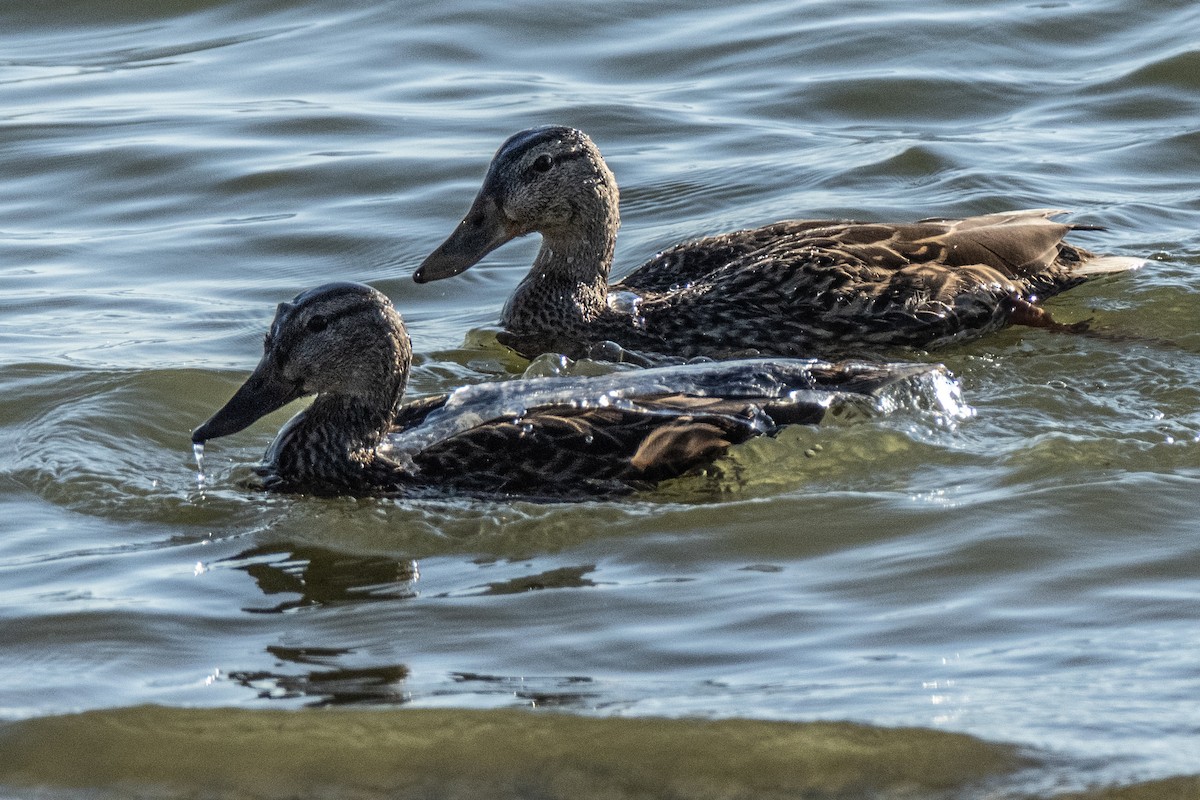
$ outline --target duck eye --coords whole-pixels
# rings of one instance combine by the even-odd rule
[[[328,323],[326,317],[319,315],[313,317],[308,321],[307,326],[308,331],[315,333],[321,332],[326,329]]]
[[[546,172],[552,167],[554,162],[552,157],[548,154],[542,154],[535,159],[532,165],[533,169],[538,172]]]

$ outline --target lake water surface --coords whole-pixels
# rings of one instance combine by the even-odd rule
[[[1184,0],[928,3],[798,0],[743,3],[361,0],[67,0],[0,5],[0,795],[23,797],[421,797],[494,796],[577,797],[1022,797],[1200,773],[1200,5]],[[1107,230],[1073,235],[1086,248],[1152,258],[1140,272],[1090,283],[1049,303],[1060,320],[1094,319],[1092,337],[1017,328],[951,349],[897,355],[948,366],[975,413],[950,425],[921,410],[803,430],[740,447],[714,470],[625,501],[567,504],[271,497],[239,484],[289,412],[208,447],[206,481],[199,482],[188,432],[225,401],[257,359],[275,304],[326,280],[368,280],[391,296],[408,322],[417,352],[413,396],[521,374],[528,366],[477,329],[491,325],[537,249],[535,239],[511,243],[459,278],[418,287],[409,276],[465,212],[493,152],[511,132],[544,122],[580,126],[601,146],[623,189],[616,276],[668,245],[691,237],[798,216],[895,220],[1053,206]],[[1156,785],[1162,797],[1200,797],[1197,777]]]

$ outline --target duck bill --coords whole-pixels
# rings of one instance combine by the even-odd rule
[[[416,283],[426,283],[454,276],[470,268],[493,250],[523,233],[503,212],[498,201],[485,191],[481,191],[467,214],[447,240],[425,259],[412,276]]]
[[[192,443],[203,443],[210,439],[217,438],[240,432],[259,419],[305,394],[298,386],[287,384],[277,379],[265,358],[228,402],[208,420],[192,432]]]

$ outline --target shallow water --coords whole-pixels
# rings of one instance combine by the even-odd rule
[[[923,3],[807,2],[608,4],[232,0],[69,2],[0,6],[0,449],[0,712],[7,741],[49,742],[29,727],[58,714],[147,704],[265,711],[316,706],[556,709],[572,716],[746,718],[799,724],[828,719],[968,734],[997,749],[1014,743],[1031,763],[988,784],[996,796],[1200,773],[1196,620],[1200,607],[1200,49],[1200,7],[1186,2]],[[598,142],[623,188],[617,275],[677,240],[794,216],[908,219],[1054,206],[1108,230],[1072,237],[1091,249],[1153,258],[1138,274],[1097,280],[1049,303],[1060,320],[1095,319],[1090,337],[1021,329],[911,358],[948,365],[976,415],[947,427],[916,411],[790,432],[741,447],[714,469],[629,501],[571,505],[261,497],[239,485],[288,412],[207,447],[201,484],[187,434],[223,402],[255,362],[275,304],[327,279],[369,280],[391,296],[408,321],[418,356],[410,389],[416,396],[521,373],[528,366],[473,330],[490,325],[531,260],[536,241],[513,242],[458,279],[418,287],[408,276],[465,212],[494,149],[514,130],[551,121],[582,127]],[[371,796],[335,759],[321,783]],[[722,780],[751,792],[753,766],[729,758]],[[108,753],[125,764],[145,742],[113,737]],[[964,774],[939,790],[971,796],[979,776]],[[242,718],[220,709],[206,724],[234,733]],[[337,721],[305,716],[305,724],[339,738]]]

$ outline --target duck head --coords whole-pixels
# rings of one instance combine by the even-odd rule
[[[495,154],[472,206],[449,238],[424,260],[412,277],[420,284],[457,275],[477,263],[491,251],[514,238],[536,231],[544,236],[544,250],[562,242],[614,239],[619,220],[618,189],[615,179],[592,140],[580,130],[561,126],[545,126],[522,131],[509,138]]]
[[[245,383],[221,409],[192,433],[192,441],[198,443],[239,432],[257,420],[296,399],[314,394],[321,400],[335,398],[344,403],[378,410],[379,417],[390,419],[403,393],[411,360],[411,344],[402,319],[385,295],[366,285],[346,282],[329,284],[304,292],[279,306],[265,339],[263,356]]]

